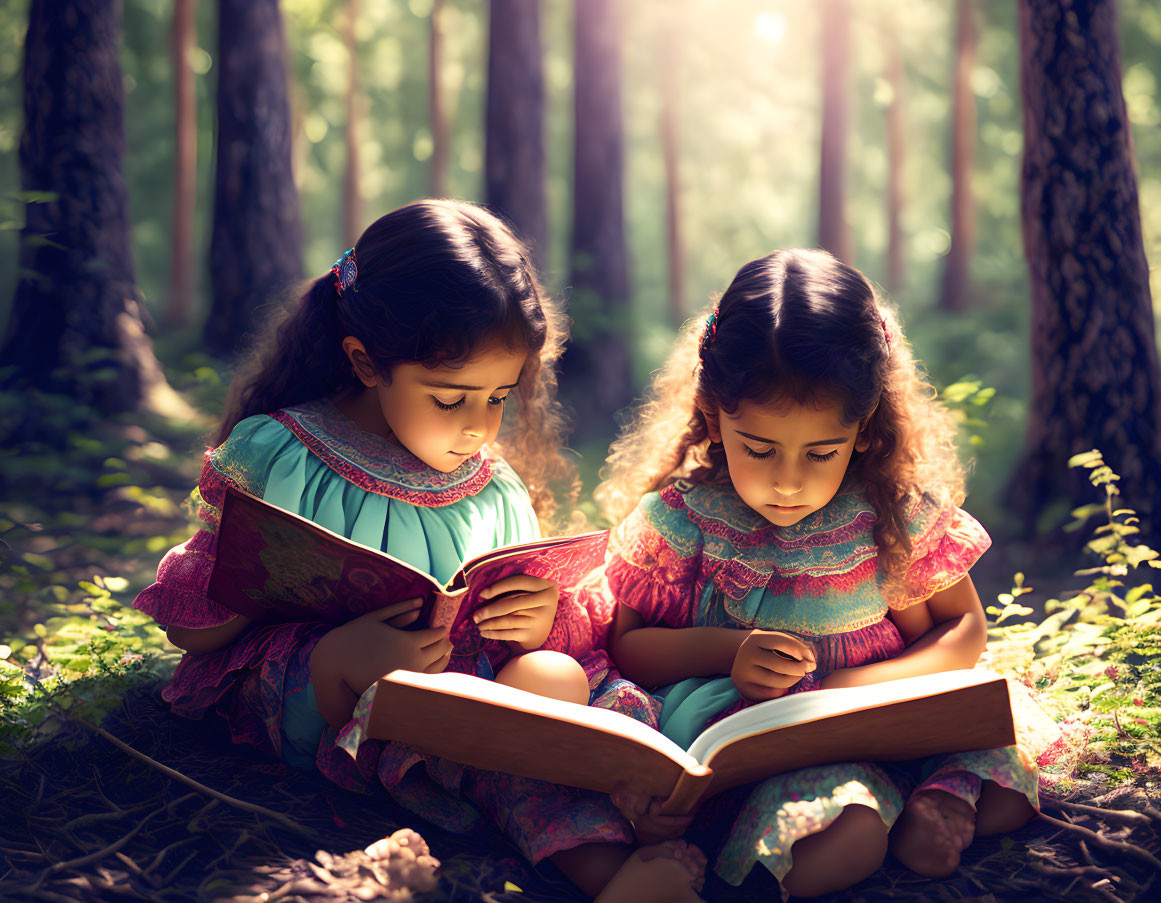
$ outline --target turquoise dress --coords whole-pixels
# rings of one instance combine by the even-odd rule
[[[485,450],[448,474],[432,470],[397,443],[360,430],[329,401],[322,400],[243,420],[220,447],[207,450],[199,487],[203,528],[163,558],[156,583],[143,591],[133,603],[163,625],[206,629],[229,621],[234,615],[207,596],[225,487],[232,484],[352,540],[382,550],[447,582],[464,560],[494,548],[538,538],[540,529],[525,486],[505,460]],[[633,833],[605,796],[489,772],[482,772],[423,755],[405,746],[359,737],[354,723],[340,733],[326,723],[315,704],[309,669],[310,652],[331,626],[313,623],[250,625],[232,644],[209,654],[186,654],[164,694],[177,714],[199,719],[213,709],[224,717],[235,742],[250,744],[300,768],[316,769],[346,788],[367,791],[379,785],[416,813],[453,831],[474,831],[491,821],[519,845],[533,862],[586,841],[630,842]],[[601,649],[611,615],[577,595],[563,592],[552,634],[545,646],[576,656],[589,676],[593,702],[654,722],[657,709],[649,697],[617,674]],[[448,669],[491,677],[510,654],[505,643],[473,642],[469,653],[454,652]]]
[[[775,527],[744,503],[728,482],[709,484],[680,481],[647,496],[614,534],[606,575],[611,596],[639,612],[647,625],[677,628],[699,626],[781,630],[798,635],[814,647],[819,667],[789,692],[809,692],[830,671],[882,661],[900,653],[905,645],[887,613],[920,603],[963,578],[991,542],[981,525],[960,509],[925,496],[913,499],[905,513],[913,551],[902,580],[886,581],[872,533],[877,514],[857,487],[842,489],[826,506],[791,527]],[[735,886],[759,862],[781,880],[792,867],[790,847],[796,840],[824,829],[851,803],[869,806],[890,826],[900,813],[907,794],[918,788],[947,790],[975,805],[984,778],[1019,790],[1037,805],[1037,773],[1031,751],[1013,748],[943,757],[909,770],[857,762],[803,769],[759,782],[711,804],[702,820],[713,823],[705,852],[717,852],[715,870]],[[660,728],[685,747],[708,725],[748,705],[727,675],[687,679],[653,692],[662,705]]]

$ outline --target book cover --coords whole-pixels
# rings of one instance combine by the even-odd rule
[[[983,668],[918,676],[861,687],[811,691],[755,704],[711,725],[685,750],[658,731],[621,713],[550,699],[463,674],[394,671],[377,682],[368,731],[371,737],[400,741],[429,753],[478,767],[606,792],[625,780],[666,801],[666,812],[691,812],[701,800],[734,786],[800,767],[844,761],[897,761],[951,752],[1007,746],[1014,743],[1014,728],[1006,680]]]
[[[609,533],[605,531],[547,539],[492,550],[466,562],[446,587],[424,572],[384,552],[351,541],[300,516],[277,507],[230,485],[226,491],[218,533],[217,556],[208,589],[209,597],[230,610],[261,622],[310,621],[340,623],[406,598],[421,597],[425,602],[415,626],[460,625],[481,603],[478,591],[505,577],[521,573],[553,580],[567,588],[602,563]]]

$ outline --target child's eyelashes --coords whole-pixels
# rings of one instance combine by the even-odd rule
[[[838,449],[834,449],[826,453],[820,453],[811,451],[807,453],[807,458],[812,461],[819,463],[823,463],[832,459],[838,454]],[[764,452],[759,452],[744,444],[742,445],[749,457],[757,459],[767,459],[771,457],[775,454],[775,449],[772,448]]]
[[[446,411],[452,411],[464,406],[466,399],[465,395],[458,400],[451,403],[445,403],[433,396],[431,396],[433,403],[439,410]],[[488,406],[502,406],[506,400],[507,396],[500,397],[492,396],[487,399]]]

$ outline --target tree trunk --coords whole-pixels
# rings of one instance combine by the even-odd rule
[[[218,100],[217,163],[210,267],[214,298],[204,337],[210,352],[227,357],[239,350],[255,326],[255,311],[285,290],[301,276],[299,205],[291,168],[291,136],[284,35],[277,0],[219,0]]]
[[[851,238],[844,211],[845,196],[846,141],[849,124],[849,62],[851,54],[850,21],[851,11],[847,0],[822,0],[821,9],[822,109],[822,124],[820,148],[819,217],[818,241],[820,246],[848,264],[852,262]]]
[[[970,263],[975,241],[975,217],[972,179],[976,125],[976,109],[971,77],[975,63],[978,37],[974,17],[974,0],[957,0],[957,47],[953,83],[952,189],[950,216],[951,242],[945,262],[939,307],[947,311],[962,311],[971,307],[970,292]]]
[[[343,35],[348,61],[348,74],[346,104],[346,160],[343,183],[343,249],[353,247],[364,227],[360,188],[361,176],[359,138],[359,86],[357,70],[357,44],[355,32],[358,13],[358,0],[348,0],[343,23]]]
[[[892,94],[885,111],[887,155],[887,216],[888,238],[887,261],[887,290],[896,295],[904,286],[906,279],[906,250],[902,223],[905,200],[903,185],[906,153],[906,135],[904,111],[904,80],[903,61],[898,32],[898,14],[893,7],[887,7],[883,14],[881,33],[886,55],[885,79]]]
[[[574,185],[571,251],[571,283],[570,312],[574,322],[572,340],[562,363],[561,385],[564,396],[576,413],[576,441],[608,440],[615,430],[614,414],[629,403],[633,396],[629,347],[630,324],[628,270],[623,221],[623,133],[620,84],[620,13],[618,0],[576,0],[575,9]]]
[[[1025,146],[1022,179],[1022,215],[1024,244],[1030,271],[1032,314],[1032,386],[1026,451],[1010,485],[1010,503],[1030,536],[1040,513],[1061,497],[1071,505],[1097,500],[1083,473],[1067,469],[1068,456],[1096,447],[1121,478],[1123,505],[1139,510],[1145,540],[1155,547],[1161,534],[1161,386],[1147,263],[1143,246],[1131,138],[1122,91],[1118,24],[1114,0],[1075,0],[1067,9],[1052,0],[1020,0],[1020,27]]]
[[[196,0],[175,0],[172,28],[172,51],[175,86],[175,156],[169,292],[164,315],[165,325],[171,328],[180,328],[188,325],[194,304],[194,248],[193,225],[196,201],[197,130],[194,80],[189,59],[190,50],[195,44],[195,18]]]
[[[659,72],[661,107],[659,123],[665,168],[668,284],[668,295],[670,322],[676,327],[686,319],[684,239],[682,227],[681,181],[680,176],[680,147],[678,121],[679,75],[681,68],[682,39],[685,7],[674,2],[660,34],[659,46],[660,66]]]
[[[117,0],[76,0],[66,3],[31,0],[24,50],[24,127],[19,150],[22,189],[47,195],[26,204],[26,221],[21,237],[20,263],[22,275],[15,292],[0,364],[13,367],[4,383],[66,395],[105,414],[137,410],[168,389],[144,329],[131,252],[128,194],[122,171],[124,144],[122,76],[118,56],[122,8]],[[22,415],[29,430],[40,408],[33,403]]]
[[[485,188],[486,204],[512,224],[530,247],[537,265],[543,265],[547,257],[546,157],[543,122],[544,92],[539,0],[492,0],[489,33],[488,78],[486,109]]]
[[[429,29],[428,86],[429,120],[432,133],[433,147],[430,165],[430,195],[439,199],[448,195],[448,174],[450,150],[450,128],[445,100],[443,96],[442,69],[443,43],[442,18],[443,0],[433,0]]]

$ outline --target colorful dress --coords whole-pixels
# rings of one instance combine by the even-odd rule
[[[915,499],[906,514],[913,552],[903,580],[886,583],[871,532],[877,515],[858,489],[842,489],[828,505],[788,528],[772,525],[742,501],[729,483],[701,484],[679,481],[646,497],[614,534],[615,552],[605,567],[610,592],[616,599],[639,612],[647,625],[677,628],[694,626],[775,629],[798,635],[814,646],[819,667],[790,692],[813,690],[828,672],[892,658],[905,646],[887,612],[916,604],[959,581],[991,543],[978,522],[954,505],[939,505],[928,496]],[[1037,774],[1030,754],[1011,748],[944,757],[907,768],[870,763],[847,763],[807,768],[769,778],[712,802],[700,820],[712,820],[722,843],[714,866],[723,879],[736,886],[759,861],[781,881],[792,865],[790,847],[797,840],[826,828],[851,803],[875,809],[889,827],[899,815],[907,794],[918,787],[947,790],[975,805],[984,778],[1021,791],[1037,806]],[[660,729],[685,747],[709,724],[747,705],[728,676],[690,678],[654,692],[661,703]]]
[[[502,458],[481,452],[448,474],[432,470],[398,444],[360,430],[329,401],[317,401],[240,421],[223,445],[207,451],[199,486],[203,529],[164,556],[156,580],[133,603],[163,625],[205,629],[228,622],[234,614],[206,597],[216,552],[217,529],[226,485],[232,484],[359,543],[383,550],[447,582],[464,560],[496,547],[538,538],[539,528],[526,488]],[[314,768],[348,789],[367,791],[381,783],[398,802],[438,825],[457,832],[476,831],[489,820],[511,838],[532,862],[587,841],[632,842],[632,830],[604,795],[462,766],[362,735],[371,696],[366,693],[352,722],[339,733],[317,711],[308,663],[316,642],[332,627],[314,622],[250,626],[229,645],[211,653],[185,655],[163,694],[177,715],[199,719],[212,709],[224,716],[234,742],[249,744],[300,768]],[[655,725],[657,708],[649,696],[618,676],[602,649],[612,613],[596,595],[581,597],[563,591],[553,629],[545,647],[575,656],[590,677],[591,703],[617,709]],[[448,669],[491,677],[511,654],[504,643],[481,639],[470,620],[460,635],[452,634],[453,655]]]

